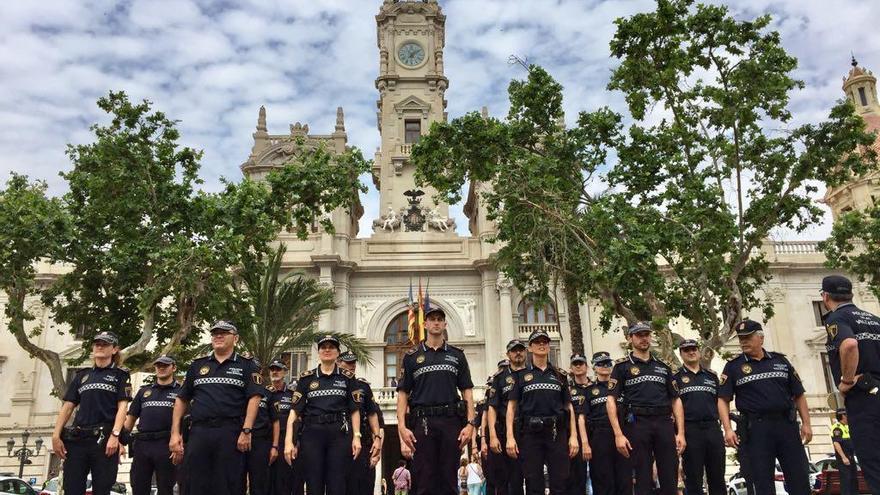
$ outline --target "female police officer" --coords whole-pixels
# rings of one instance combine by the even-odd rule
[[[308,447],[301,451],[308,495],[332,495],[344,495],[346,490],[345,481],[350,461],[358,456],[361,450],[360,405],[365,395],[353,374],[337,366],[336,361],[340,353],[340,344],[337,338],[331,335],[325,335],[317,340],[320,362],[317,367],[301,374],[292,398],[292,409],[287,420],[284,455],[287,463],[291,465],[297,454],[294,444],[294,423],[298,417],[302,417],[302,445]]]
[[[543,464],[548,466],[550,494],[564,494],[569,473],[569,459],[578,453],[579,447],[575,425],[575,418],[565,373],[548,362],[550,338],[544,330],[536,330],[529,336],[529,350],[532,355],[532,363],[516,373],[516,382],[510,393],[506,417],[507,429],[507,453],[512,457],[519,457],[529,495],[544,494]],[[516,416],[518,427],[514,435],[514,420]]]
[[[104,331],[94,337],[92,347],[93,367],[81,370],[75,376],[63,398],[64,402],[58,417],[52,437],[53,451],[65,461],[63,468],[64,475],[63,490],[69,495],[81,495],[85,493],[87,476],[91,471],[92,483],[92,494],[97,495],[109,495],[117,474],[119,459],[119,437],[127,411],[127,404],[131,399],[130,374],[117,366],[119,359],[118,339],[113,333]],[[72,427],[64,428],[73,411],[79,405]]]

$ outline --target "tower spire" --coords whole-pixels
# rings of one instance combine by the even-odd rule
[[[261,106],[259,110],[257,128],[257,132],[267,132],[266,115],[266,111],[265,106]]]
[[[343,107],[339,106],[336,112],[336,121],[335,130],[338,132],[345,132],[344,118],[344,114]]]

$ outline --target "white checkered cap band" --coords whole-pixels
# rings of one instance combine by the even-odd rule
[[[344,397],[347,395],[347,391],[342,389],[337,389],[333,388],[335,389],[316,390],[308,392],[307,397],[311,399],[311,398],[332,396],[340,396]]]
[[[705,392],[714,395],[716,394],[716,390],[714,387],[704,386],[689,386],[681,389],[680,394],[682,395],[693,392]]]
[[[552,383],[533,383],[535,384],[530,384],[523,387],[523,393],[527,393],[540,390],[554,391],[558,392],[563,390],[560,384]]]
[[[95,390],[101,390],[116,393],[118,388],[114,385],[103,383],[89,383],[79,387],[78,392],[81,394],[86,391]]]
[[[165,407],[174,408],[174,401],[145,401],[142,407]]]
[[[778,371],[776,372],[770,372],[760,373],[743,377],[737,380],[736,383],[737,386],[759,380],[780,378],[787,379],[788,377],[788,372],[784,371]]]
[[[194,380],[193,383],[194,386],[206,385],[230,385],[237,386],[243,388],[245,387],[245,382],[240,379],[221,377],[207,377],[205,378],[199,378]]]
[[[646,382],[655,382],[663,384],[667,383],[666,382],[666,378],[660,376],[654,375],[645,375],[634,378],[625,380],[625,385],[628,386]]]
[[[458,368],[455,366],[447,364],[439,364],[437,365],[431,365],[422,367],[416,370],[413,374],[413,378],[416,378],[423,374],[441,371],[450,372],[458,375]]]

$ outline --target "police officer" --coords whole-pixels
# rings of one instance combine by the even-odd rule
[[[750,470],[757,495],[774,493],[774,462],[778,457],[789,492],[793,494],[810,494],[808,463],[805,450],[800,440],[807,444],[812,438],[809,413],[802,383],[793,366],[783,354],[766,352],[763,348],[764,336],[761,324],[751,320],[745,320],[736,327],[742,354],[727,363],[720,378],[718,407],[727,445],[736,448],[740,442],[730,423],[729,404],[734,397],[741,418],[737,428],[742,440],[744,454],[750,459]],[[799,414],[803,423],[799,434],[795,408]]]
[[[353,374],[335,364],[340,354],[340,343],[336,337],[328,334],[317,339],[319,365],[301,374],[292,397],[292,410],[288,417],[287,434],[285,438],[285,459],[290,465],[297,456],[301,457],[308,495],[344,495],[346,491],[346,474],[351,466],[351,461],[359,456],[362,448],[360,410],[366,393],[364,385],[356,380]],[[301,450],[295,451],[292,435],[293,424],[298,417],[302,418]]]
[[[126,432],[131,432],[137,420],[138,429],[131,447],[132,464],[130,474],[130,479],[133,495],[150,495],[154,476],[158,495],[172,495],[174,485],[177,480],[177,466],[181,463],[183,457],[179,454],[172,455],[169,449],[169,443],[174,404],[181,386],[173,377],[177,369],[175,361],[171,356],[164,355],[157,358],[153,363],[155,371],[155,382],[142,387],[135,396],[129,408],[124,427]]]
[[[515,383],[514,374],[525,367],[526,357],[526,346],[520,339],[514,339],[507,343],[507,363],[501,362],[499,369],[493,376],[491,385],[487,391],[487,424],[490,447],[489,455],[489,463],[494,475],[497,495],[523,495],[524,481],[521,467],[516,460],[506,454],[506,446],[507,436],[506,421],[507,405],[510,393]]]
[[[273,411],[272,438],[272,450],[278,453],[280,457],[287,426],[287,421],[292,404],[293,387],[288,386],[284,380],[289,367],[282,361],[275,358],[268,366],[271,383],[273,390],[269,398],[270,407]],[[271,493],[278,495],[290,495],[293,490],[294,474],[294,468],[283,460],[275,457],[270,464]],[[299,484],[301,491],[303,483]]]
[[[657,475],[661,495],[673,495],[677,493],[678,455],[685,449],[683,410],[671,368],[650,353],[652,330],[646,323],[636,323],[628,328],[628,340],[633,350],[628,356],[617,361],[613,369],[609,382],[609,395],[616,399],[622,395],[626,400],[623,429],[619,420],[616,400],[607,400],[606,404],[609,420],[614,431],[617,450],[626,457],[631,457],[635,475],[634,494],[641,495],[651,493],[653,482],[653,463],[657,464]]]
[[[269,384],[259,402],[257,415],[252,428],[251,439],[251,447],[245,454],[245,473],[247,478],[248,494],[253,495],[270,495],[270,466],[275,462],[279,455],[274,429],[275,417],[275,411],[270,405],[270,396],[275,393],[274,387]],[[259,363],[254,359],[255,364],[259,367]]]
[[[514,385],[508,397],[508,409],[506,414],[507,432],[507,443],[506,448],[508,455],[519,459],[530,495],[544,494],[544,477],[543,466],[547,466],[550,494],[564,493],[569,472],[571,458],[577,454],[579,449],[575,419],[566,372],[549,363],[550,339],[545,330],[534,330],[528,340],[532,360],[525,368],[516,372]]]
[[[229,321],[219,321],[210,328],[212,351],[210,355],[194,360],[187,371],[183,384],[175,401],[170,446],[172,453],[183,454],[184,448],[180,424],[189,404],[192,422],[184,460],[188,474],[188,492],[194,494],[209,493],[223,495],[240,495],[243,491],[244,453],[251,449],[252,432],[261,399],[266,393],[258,367],[253,361],[237,353],[234,348],[239,339],[237,328]]]
[[[590,384],[588,373],[589,369],[586,357],[576,353],[570,357],[570,365],[569,384],[572,403],[576,416],[576,424],[580,455],[576,455],[571,459],[569,475],[567,482],[567,492],[571,495],[583,495],[585,491],[587,474],[587,462],[591,456],[591,451],[588,439],[585,423],[582,419],[582,411],[586,403],[586,389]]]
[[[355,459],[351,470],[348,474],[347,491],[348,495],[373,495],[375,483],[375,467],[381,455],[383,436],[380,424],[381,409],[376,402],[369,382],[363,378],[356,378],[358,385],[363,392],[363,400],[360,404],[361,431],[364,436],[363,453]],[[356,377],[357,357],[351,350],[341,354],[338,360],[338,365]]]
[[[616,448],[614,436],[608,416],[606,404],[613,362],[608,352],[595,352],[591,360],[597,379],[585,388],[586,399],[580,412],[580,419],[586,420],[586,428],[592,452],[590,467],[592,487],[594,495],[619,495],[632,494],[632,466],[630,460],[619,453]],[[618,405],[622,401],[618,397]]]
[[[687,495],[703,495],[703,473],[705,469],[709,495],[724,495],[726,490],[724,476],[726,459],[724,440],[718,419],[717,395],[718,377],[712,370],[702,367],[698,343],[690,338],[679,343],[679,352],[684,365],[674,374],[684,410],[686,449],[683,453],[682,460]]]
[[[845,410],[836,410],[836,421],[832,426],[832,438],[840,479],[841,495],[858,495],[858,467],[854,455],[847,417]]]
[[[426,339],[407,351],[403,360],[403,375],[398,385],[397,406],[398,430],[403,457],[412,458],[413,483],[417,495],[432,494],[454,495],[458,493],[457,473],[459,457],[462,449],[471,442],[476,427],[473,394],[473,385],[467,360],[462,350],[447,343],[444,337],[446,330],[446,315],[442,309],[437,307],[427,310],[425,317]]]
[[[93,338],[92,347],[93,366],[77,372],[63,398],[63,404],[52,435],[53,452],[63,460],[63,490],[69,495],[80,495],[85,493],[88,473],[91,473],[93,495],[109,495],[118,471],[120,445],[119,441],[128,403],[131,399],[130,373],[118,367],[119,357],[118,338],[112,332],[102,331]],[[78,409],[71,428],[64,428],[77,405]]]
[[[880,439],[880,318],[855,306],[852,302],[852,283],[844,277],[836,275],[825,277],[822,282],[822,293],[823,303],[831,312],[826,316],[827,346],[832,374],[839,391],[844,394],[845,404],[851,429],[854,450],[872,493],[880,493]]]

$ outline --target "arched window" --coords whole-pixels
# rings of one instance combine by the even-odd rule
[[[395,386],[397,380],[399,380],[402,369],[403,355],[414,345],[409,341],[408,328],[408,316],[407,312],[403,312],[393,319],[386,329],[385,336],[384,369],[384,387],[390,387]]]
[[[553,324],[557,323],[557,314],[555,306],[551,303],[541,305],[537,305],[526,299],[524,299],[519,302],[518,309],[520,324]]]

